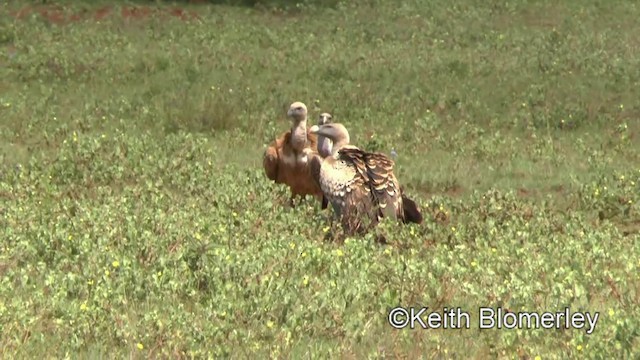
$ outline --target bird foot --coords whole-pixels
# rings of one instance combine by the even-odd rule
[[[375,235],[375,239],[376,243],[383,245],[388,245],[388,243],[386,238],[383,234],[379,234],[379,233]]]
[[[340,245],[343,245],[345,241],[348,236],[346,235],[348,234],[343,231],[340,231],[335,234],[333,238],[333,242]]]
[[[326,233],[324,237],[324,240],[328,242],[336,242],[340,243],[344,241],[343,237],[344,237],[340,230],[338,225],[335,220],[333,216],[331,216],[329,220],[329,229]]]
[[[297,195],[292,195],[290,199],[289,200],[289,204],[290,208],[294,209],[299,205],[301,204],[304,198],[303,196]]]

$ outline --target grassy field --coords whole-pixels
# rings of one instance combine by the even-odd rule
[[[634,1],[464,1],[416,0],[398,2],[369,0],[330,4],[325,7],[297,6],[284,10],[263,6],[190,5],[183,12],[159,5],[146,9],[67,2],[61,8],[29,8],[25,2],[3,2],[0,11],[0,350],[1,358],[74,357],[190,358],[225,357],[455,358],[556,359],[568,357],[602,359],[640,356],[640,78],[640,6]],[[289,103],[299,100],[308,104],[313,123],[320,112],[329,111],[351,131],[352,143],[370,151],[397,152],[397,177],[425,212],[425,224],[405,226],[385,223],[376,232],[384,233],[390,245],[375,244],[372,234],[338,244],[324,241],[328,215],[310,200],[294,210],[285,207],[289,189],[268,182],[260,165],[264,146],[290,125],[285,116]],[[502,307],[511,311],[562,312],[567,305],[573,311],[600,312],[596,329],[590,336],[584,329],[478,330],[478,307]],[[394,330],[387,322],[388,310],[396,306],[460,307],[471,313],[471,329]]]

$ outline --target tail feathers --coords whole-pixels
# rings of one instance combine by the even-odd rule
[[[423,222],[423,217],[416,203],[412,200],[407,197],[403,193],[402,197],[404,216],[404,222],[405,224],[409,223],[413,223],[420,224]]]

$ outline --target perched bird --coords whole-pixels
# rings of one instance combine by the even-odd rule
[[[326,157],[331,155],[331,149],[333,145],[331,140],[321,135],[317,135],[317,150],[321,157]],[[332,122],[332,115],[328,113],[322,113],[319,117],[318,126],[328,124]]]
[[[295,207],[295,197],[311,195],[320,200],[324,197],[319,184],[315,181],[310,172],[308,160],[310,154],[317,154],[317,136],[308,132],[307,127],[307,106],[301,102],[294,102],[290,107],[287,113],[292,122],[292,126],[290,130],[282,134],[269,145],[263,155],[263,167],[268,178],[278,184],[282,183],[288,185],[291,191],[290,205]]]
[[[347,130],[341,123],[330,123],[321,126],[315,125],[311,127],[310,132],[319,136],[323,136],[332,141],[331,155],[323,158],[318,154],[312,154],[309,160],[311,171],[331,204],[336,214],[341,220],[344,229],[347,234],[361,233],[378,224],[383,217],[390,217],[405,223],[411,222],[422,223],[422,216],[414,201],[403,195],[403,191],[393,172],[394,162],[385,154],[367,152],[349,144],[350,138]]]
[[[317,151],[319,155],[324,158],[331,155],[331,149],[333,145],[331,140],[321,135],[317,136]],[[318,122],[318,126],[330,123],[332,122],[332,115],[326,112],[320,114]],[[323,195],[322,200],[321,209],[323,210],[328,207],[328,201],[327,197]],[[314,179],[318,179],[320,174],[314,174]]]

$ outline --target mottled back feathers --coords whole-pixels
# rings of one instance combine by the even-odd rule
[[[382,218],[389,217],[402,222],[422,222],[421,214],[415,203],[403,195],[403,191],[394,173],[395,162],[385,154],[367,152],[349,144],[349,137],[348,132],[344,126],[337,123],[311,127],[311,132],[321,136],[325,136],[334,142],[333,154],[325,158],[320,165],[317,158],[312,159],[314,176],[317,176],[319,166],[319,180],[323,193],[330,201],[341,219],[345,231],[352,234],[366,232],[371,226],[375,226]],[[407,208],[408,214],[404,213]]]
[[[354,147],[343,147],[338,153],[339,159],[344,159],[353,165],[359,177],[362,177],[362,184],[368,188],[374,204],[380,208],[377,213],[378,219],[387,216],[391,216],[403,220],[402,199],[398,182],[393,172],[394,166],[394,162],[384,154],[380,153],[370,153]],[[385,211],[390,205],[391,211]]]

